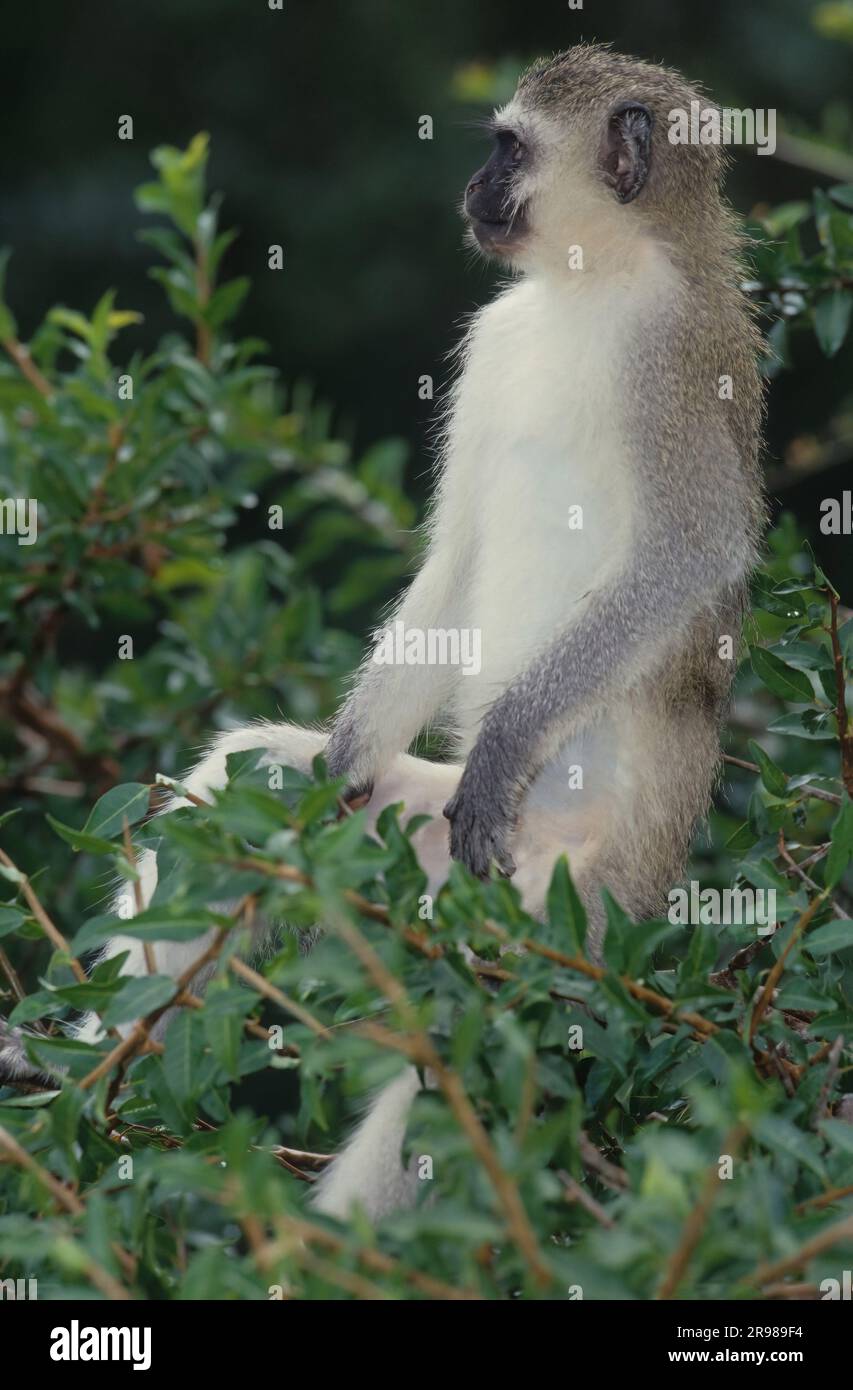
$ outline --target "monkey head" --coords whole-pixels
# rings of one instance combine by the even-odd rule
[[[464,193],[463,212],[473,242],[486,253],[524,270],[564,264],[569,247],[579,244],[595,265],[608,260],[615,267],[638,236],[659,235],[670,241],[689,240],[692,228],[718,206],[723,153],[718,145],[672,144],[669,137],[671,111],[690,108],[691,101],[708,102],[676,72],[611,52],[607,46],[585,44],[533,65],[520,79],[514,98],[494,115],[491,125],[495,146],[489,159],[472,177]]]

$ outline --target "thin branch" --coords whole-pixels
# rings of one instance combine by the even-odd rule
[[[212,340],[211,330],[202,313],[210,301],[211,287],[208,269],[208,258],[206,249],[199,237],[195,240],[196,263],[196,285],[198,302],[202,312],[196,319],[196,357],[206,367],[210,366]]]
[[[748,1041],[752,1044],[762,1017],[769,1005],[777,985],[783,973],[788,956],[819,908],[823,903],[825,894],[821,894],[813,899],[798,920],[782,952],[769,972],[761,993],[751,1015],[748,1037]]]
[[[842,797],[835,793],[828,792],[820,788],[807,786],[797,789],[801,800],[806,797],[825,801],[835,805],[841,805]],[[723,754],[723,761],[728,764],[739,767],[752,773],[759,774],[761,770],[757,764],[728,754]]]
[[[86,1211],[83,1202],[30,1154],[19,1143],[4,1127],[0,1125],[0,1145],[12,1161],[32,1175],[51,1195],[60,1207],[72,1217],[79,1217]],[[122,1285],[106,1270],[95,1262],[86,1252],[84,1271],[94,1285],[108,1298],[127,1300],[129,1295]],[[131,1278],[135,1274],[136,1263],[132,1256],[116,1242],[111,1242],[111,1247]]]
[[[672,1298],[684,1277],[690,1260],[700,1240],[712,1207],[720,1188],[721,1180],[717,1166],[712,1166],[707,1174],[699,1200],[688,1216],[679,1241],[669,1260],[663,1280],[655,1296],[661,1300]],[[742,1143],[746,1131],[742,1125],[736,1125],[723,1140],[723,1153],[734,1156]]]
[[[779,830],[778,845],[779,855],[788,866],[788,871],[795,874],[809,889],[818,894],[822,891],[820,887],[805,871],[802,865],[797,863],[788,850],[785,838],[784,828]],[[849,920],[848,915],[831,897],[829,901],[833,911],[838,919]]]
[[[828,1205],[832,1205],[848,1196],[853,1195],[853,1184],[843,1187],[835,1188],[823,1193],[819,1194],[800,1203],[795,1208],[795,1212],[801,1214],[811,1208],[820,1209]]]
[[[2,346],[25,378],[45,400],[50,400],[54,395],[54,389],[36,365],[31,356],[27,347],[14,337],[10,337],[2,340]]]
[[[595,1172],[604,1185],[617,1192],[625,1192],[629,1187],[629,1180],[627,1174],[620,1168],[608,1160],[584,1131],[580,1131],[578,1138],[579,1152],[583,1165]]]
[[[767,1299],[815,1300],[820,1298],[821,1294],[818,1285],[802,1282],[793,1284],[783,1283],[770,1284],[765,1286],[762,1291],[763,1295]]]
[[[31,886],[28,877],[20,871],[6,853],[0,848],[0,863],[11,870],[18,876],[17,881],[34,917],[56,950],[66,955],[73,973],[79,983],[87,983],[87,976],[80,963],[72,954],[69,944],[49,917]]]
[[[560,1170],[558,1176],[563,1186],[565,1198],[571,1203],[577,1202],[600,1224],[607,1229],[611,1229],[616,1225],[608,1213],[582,1185],[564,1171]]]
[[[797,1251],[772,1262],[766,1262],[757,1266],[743,1282],[751,1286],[758,1287],[779,1280],[786,1274],[800,1269],[816,1256],[844,1241],[853,1239],[853,1214],[831,1226],[827,1227],[802,1245]]]
[[[17,1000],[20,1001],[25,997],[25,993],[19,977],[5,951],[0,947],[0,968],[6,976]]]
[[[842,778],[848,795],[853,797],[853,737],[849,729],[849,720],[846,705],[846,683],[843,653],[841,647],[838,630],[838,614],[839,598],[830,586],[828,593],[830,608],[830,624],[829,631],[833,657],[836,692],[836,714],[840,746]]]
[[[400,1052],[416,1065],[430,1068],[457,1121],[488,1176],[504,1214],[508,1230],[538,1283],[544,1285],[552,1282],[553,1276],[542,1258],[536,1239],[515,1184],[503,1170],[486,1132],[477,1116],[457,1074],[446,1067],[426,1034],[420,1031],[412,1036],[393,1033],[377,1024],[363,1023],[356,1031],[381,1046]]]
[[[170,999],[167,1003],[152,1011],[136,1024],[130,1033],[89,1073],[78,1084],[81,1089],[88,1089],[116,1066],[126,1063],[147,1041],[150,1028],[169,1008],[174,1007],[174,999]],[[186,968],[176,980],[176,995],[181,993],[191,982],[199,970],[219,956],[231,928],[222,927],[217,930],[214,939],[201,955]]]
[[[693,1011],[677,1009],[668,998],[623,975],[618,978],[632,996],[654,1008],[665,1015],[688,1023],[698,1032],[706,1036],[714,1036],[720,1027]],[[594,965],[583,957],[571,956],[536,942],[533,938],[525,937],[519,942],[528,951],[598,981],[604,979],[609,972],[603,967]],[[493,923],[487,922],[482,925],[488,932],[506,943],[510,940],[509,935]]]
[[[228,962],[229,968],[259,993],[278,1004],[281,1008],[296,1018],[318,1036],[330,1041],[333,1035],[328,1028],[317,1020],[312,1014],[296,1001],[289,997],[237,957],[232,957]]]
[[[456,1287],[434,1277],[403,1265],[397,1260],[371,1247],[361,1247],[353,1251],[346,1241],[324,1227],[304,1219],[289,1216],[276,1218],[280,1238],[264,1247],[265,1255],[275,1259],[284,1246],[288,1253],[294,1251],[294,1240],[317,1245],[335,1255],[353,1254],[370,1272],[401,1278],[407,1283],[432,1298],[450,1301],[480,1301],[482,1296],[475,1290],[465,1287]]]
[[[336,1154],[322,1154],[290,1148],[279,1144],[268,1151],[275,1155],[283,1157],[291,1164],[299,1168],[304,1168],[314,1171],[321,1171],[334,1161]]]
[[[820,1094],[814,1108],[811,1123],[812,1128],[817,1128],[824,1116],[828,1101],[838,1073],[844,1042],[843,1034],[839,1034],[832,1044],[828,1058],[828,1063]]]

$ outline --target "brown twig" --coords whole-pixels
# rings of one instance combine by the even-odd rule
[[[578,1138],[579,1152],[583,1165],[595,1172],[604,1185],[617,1192],[625,1192],[629,1186],[629,1180],[625,1172],[607,1159],[584,1131],[580,1131]]]
[[[817,1255],[843,1241],[853,1239],[853,1214],[831,1226],[825,1228],[805,1243],[796,1251],[775,1261],[759,1264],[743,1282],[751,1287],[758,1287],[779,1280],[786,1274],[801,1268]]]
[[[332,1033],[298,1002],[286,995],[238,957],[232,957],[228,962],[229,968],[259,993],[278,1004],[281,1008],[296,1018],[318,1036],[328,1041],[332,1039]]]
[[[848,715],[846,705],[846,685],[843,653],[840,644],[838,632],[838,612],[839,598],[830,586],[828,593],[830,608],[830,621],[829,632],[833,658],[836,692],[836,714],[840,747],[842,780],[849,796],[853,797],[853,736],[850,732]]]
[[[197,336],[196,355],[199,361],[206,367],[210,366],[212,339],[211,330],[202,315],[209,302],[211,289],[208,268],[207,251],[199,238],[195,240],[196,261],[196,284],[198,301],[202,312],[196,320],[196,332]]]
[[[315,886],[310,876],[290,865],[280,864],[253,857],[227,861],[231,867],[259,873],[310,888]],[[342,895],[346,902],[366,917],[388,927],[393,927],[388,909],[383,905],[372,902],[353,890],[346,889]],[[443,948],[412,928],[403,928],[402,933],[405,940],[422,954],[432,959],[437,959],[444,955]],[[197,800],[198,806],[208,804]]]
[[[550,1283],[553,1277],[539,1251],[537,1241],[515,1184],[503,1170],[486,1132],[481,1124],[457,1074],[445,1066],[428,1037],[421,1032],[413,1036],[394,1033],[376,1024],[363,1023],[357,1031],[379,1045],[400,1052],[416,1065],[428,1067],[433,1073],[458,1123],[487,1174],[504,1213],[509,1234],[518,1246],[536,1281],[543,1285]]]
[[[805,1200],[795,1207],[795,1211],[800,1214],[811,1208],[819,1209],[837,1202],[848,1196],[853,1195],[853,1184],[843,1187],[835,1188]]]
[[[752,1044],[762,1017],[768,1007],[785,967],[788,956],[821,905],[824,900],[824,893],[815,897],[800,916],[782,952],[769,972],[761,993],[751,1015],[748,1037],[748,1041]]]
[[[795,874],[809,889],[818,894],[822,891],[820,887],[805,871],[802,865],[794,860],[787,847],[784,828],[780,828],[778,839],[778,851],[780,856],[788,866],[788,871]],[[848,915],[831,897],[829,901],[833,911],[838,918],[849,921]]]
[[[839,1034],[832,1044],[828,1056],[828,1064],[819,1096],[814,1109],[811,1122],[812,1128],[817,1128],[824,1115],[829,1097],[833,1088],[838,1073],[844,1042],[843,1034]]]
[[[83,1216],[85,1209],[84,1204],[76,1194],[66,1187],[21,1146],[18,1142],[4,1127],[0,1126],[0,1144],[11,1160],[31,1174],[51,1195],[60,1207],[68,1214],[74,1217]],[[130,1297],[126,1290],[114,1277],[87,1254],[85,1266],[85,1272],[95,1286],[108,1298],[126,1300]],[[132,1277],[135,1273],[136,1263],[132,1256],[117,1243],[112,1242],[111,1246],[128,1274]]]
[[[699,1200],[687,1217],[679,1242],[671,1256],[662,1282],[655,1297],[662,1300],[672,1298],[683,1279],[691,1257],[700,1240],[722,1180],[717,1166],[712,1166],[707,1174]],[[734,1156],[743,1140],[745,1133],[744,1126],[736,1125],[723,1140],[723,1154]]]
[[[268,1151],[275,1155],[283,1157],[291,1164],[298,1168],[307,1169],[311,1171],[323,1171],[335,1158],[336,1154],[322,1154],[290,1148],[279,1144]]]
[[[44,399],[49,400],[54,396],[54,389],[36,365],[31,356],[27,347],[14,337],[10,337],[2,340],[2,346],[25,378]]]
[[[798,794],[801,799],[806,797],[825,801],[835,805],[840,805],[842,800],[841,796],[816,787],[803,787],[798,789]],[[723,762],[759,775],[761,770],[757,764],[728,754],[723,754]]]
[[[87,983],[87,976],[80,963],[72,954],[69,944],[49,917],[31,886],[28,877],[20,871],[4,851],[0,849],[0,863],[18,875],[17,882],[36,920],[56,950],[66,955],[75,978],[81,983]]]
[[[12,964],[4,950],[0,947],[0,968],[6,976],[12,989],[13,993],[18,1001],[22,1000],[25,996],[22,984]]]
[[[152,1011],[136,1024],[130,1033],[90,1072],[77,1084],[81,1089],[88,1089],[115,1067],[126,1063],[147,1041],[150,1028],[174,1003],[173,999]],[[219,956],[230,929],[222,926],[216,932],[214,939],[194,962],[189,965],[176,979],[176,994],[180,994],[190,983],[199,970]]]
[[[616,1224],[604,1208],[573,1178],[567,1173],[560,1169],[558,1176],[563,1186],[565,1198],[571,1203],[577,1202],[600,1224],[608,1229],[612,1229]]]
[[[813,1300],[821,1297],[819,1287],[814,1284],[801,1282],[795,1284],[779,1283],[766,1285],[762,1291],[765,1298],[772,1299]]]
[[[719,1026],[692,1011],[677,1009],[670,1000],[627,976],[619,976],[620,981],[632,996],[654,1008],[665,1015],[687,1023],[698,1032],[711,1037],[719,1031]],[[520,942],[526,950],[596,980],[603,980],[609,972],[603,967],[594,965],[583,957],[571,956],[536,942],[533,938],[526,937]],[[510,940],[508,934],[494,924],[487,922],[482,925],[490,933],[505,942]]]
[[[479,1301],[482,1297],[476,1290],[464,1287],[456,1287],[434,1277],[403,1265],[397,1260],[371,1247],[362,1247],[352,1252],[365,1267],[373,1272],[398,1277],[433,1298],[451,1301]],[[344,1239],[316,1224],[303,1219],[292,1217],[279,1217],[276,1222],[282,1238],[287,1242],[292,1242],[294,1238],[308,1243],[315,1244],[335,1255],[346,1254],[350,1249]]]
[[[55,748],[85,774],[94,773],[100,781],[115,783],[121,777],[119,764],[108,755],[88,752],[79,737],[63,720],[53,707],[43,702],[32,686],[27,683],[27,667],[22,665],[12,680],[0,683],[0,698],[6,702],[10,722],[33,731]]]

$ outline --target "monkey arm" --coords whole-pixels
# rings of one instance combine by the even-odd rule
[[[394,756],[404,751],[449,698],[457,673],[448,665],[378,663],[379,650],[375,646],[362,663],[354,688],[336,718],[325,754],[331,776],[348,775],[352,791],[368,790]],[[397,608],[392,612],[387,630],[394,631],[394,624],[402,622],[406,631],[453,627],[465,569],[444,544],[432,546],[424,564]]]
[[[722,483],[719,454],[713,471],[705,474],[719,483],[713,496],[699,466],[678,484],[667,469],[657,472],[658,487],[647,477],[647,509],[642,532],[624,569],[607,588],[591,593],[579,618],[564,630],[507,688],[485,715],[456,793],[444,810],[451,823],[450,852],[479,876],[487,876],[492,860],[507,874],[514,870],[507,848],[522,797],[532,780],[568,737],[642,677],[653,672],[699,612],[712,607],[726,588],[744,578],[752,561],[752,538],[745,531],[740,470],[728,440],[731,486]]]
[[[397,754],[404,751],[447,701],[458,674],[451,665],[399,664],[376,661],[379,650],[375,645],[362,662],[352,690],[333,722],[325,757],[331,776],[348,776],[352,792],[368,791]],[[449,446],[428,527],[430,539],[424,562],[405,594],[390,614],[386,626],[375,633],[377,640],[401,621],[406,631],[459,627],[472,556],[472,504],[464,468],[459,468],[455,449]]]

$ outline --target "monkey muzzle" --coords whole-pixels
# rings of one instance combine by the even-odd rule
[[[492,254],[505,254],[517,245],[526,230],[524,206],[518,207],[512,193],[512,177],[516,169],[499,148],[484,166],[473,175],[466,188],[464,200],[464,213],[473,234],[482,249]]]

